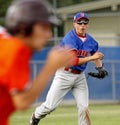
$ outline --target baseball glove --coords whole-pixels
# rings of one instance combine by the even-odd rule
[[[101,79],[106,78],[104,77],[108,76],[108,74],[107,70],[105,70],[103,66],[101,67],[96,67],[96,70],[98,70],[98,73],[94,72],[89,72],[88,75],[96,78]]]

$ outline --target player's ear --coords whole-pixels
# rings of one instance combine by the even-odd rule
[[[75,23],[73,21],[73,26],[75,29]]]

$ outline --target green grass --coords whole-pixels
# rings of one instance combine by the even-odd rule
[[[119,125],[120,123],[120,105],[90,105],[90,109],[92,125]],[[52,113],[42,120],[41,119],[40,125],[77,125],[77,110],[75,106],[60,106]],[[29,120],[31,115],[34,110],[34,108],[32,108],[28,110],[23,112],[18,112],[12,115],[10,122],[10,125],[29,125]]]

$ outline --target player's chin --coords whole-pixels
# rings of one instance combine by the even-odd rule
[[[43,49],[45,47],[43,46],[36,46],[38,47],[34,47],[33,50],[35,51],[39,51]]]
[[[35,41],[32,45],[33,45],[34,51],[39,51],[43,49],[45,47],[48,42],[48,40],[46,39],[42,39],[44,40],[39,40]]]
[[[42,50],[45,46],[47,44],[43,43],[45,44],[40,44],[39,46],[39,44],[35,46],[34,45],[34,50],[37,51],[38,51]]]

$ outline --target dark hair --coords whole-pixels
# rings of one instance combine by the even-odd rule
[[[33,27],[35,23],[30,24],[20,23],[15,26],[13,27],[6,27],[8,32],[12,35],[15,36],[13,35],[20,34],[24,36],[30,36],[32,32]]]

